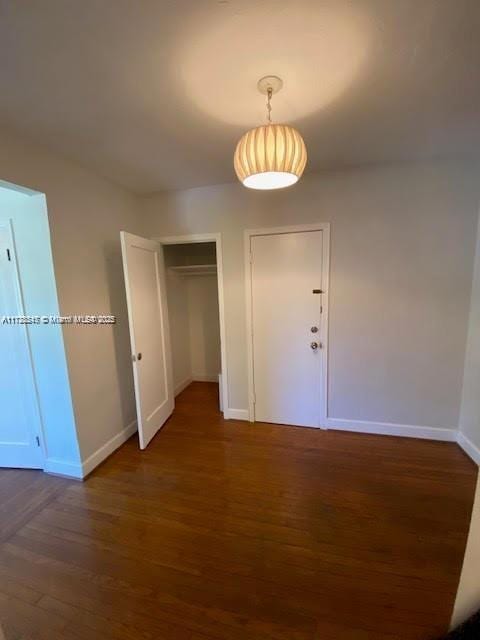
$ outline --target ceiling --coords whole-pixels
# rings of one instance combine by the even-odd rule
[[[480,145],[480,1],[472,0],[44,0],[39,2],[0,0],[0,124],[21,132],[56,151],[137,192],[143,193],[234,181],[232,158],[235,145],[244,130],[265,120],[264,97],[256,91],[256,81],[265,74],[280,75],[285,88],[273,98],[273,119],[292,123],[303,133],[309,154],[308,171],[437,157],[477,155]]]

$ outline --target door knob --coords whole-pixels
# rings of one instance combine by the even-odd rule
[[[317,350],[319,346],[319,343],[318,343],[314,341],[315,342],[311,342],[310,346],[312,350]]]
[[[142,358],[142,354],[140,351],[137,356],[137,359],[139,362]]]

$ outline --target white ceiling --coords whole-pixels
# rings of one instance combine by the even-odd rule
[[[266,74],[277,74],[284,79],[284,90],[273,99],[273,118],[296,125],[308,144],[309,171],[443,156],[477,154],[480,147],[480,0],[44,0],[38,1],[0,0],[0,122],[140,193],[234,181],[232,157],[235,144],[244,130],[264,120],[264,97],[255,91],[258,78]]]

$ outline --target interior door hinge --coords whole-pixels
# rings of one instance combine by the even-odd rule
[[[39,436],[36,436],[35,438],[37,446],[40,447],[40,440]]]
[[[9,248],[6,249],[8,261],[11,261],[11,257],[10,250]]]

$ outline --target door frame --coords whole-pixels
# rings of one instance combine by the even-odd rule
[[[255,236],[283,234],[310,231],[322,231],[322,312],[320,320],[320,334],[323,346],[322,350],[323,354],[321,365],[321,384],[323,391],[320,407],[320,423],[318,427],[327,429],[328,403],[328,341],[329,283],[330,257],[330,223],[320,223],[253,229],[244,230],[245,297],[246,312],[247,360],[248,386],[248,418],[249,422],[255,422],[254,391],[253,327],[252,310],[251,246],[251,238]]]
[[[163,245],[187,244],[215,242],[216,248],[217,276],[219,315],[221,364],[222,384],[222,403],[225,419],[229,418],[228,366],[227,362],[226,341],[225,316],[223,264],[222,241],[222,233],[207,233],[205,234],[193,234],[174,236],[156,236],[151,239],[156,241]]]

